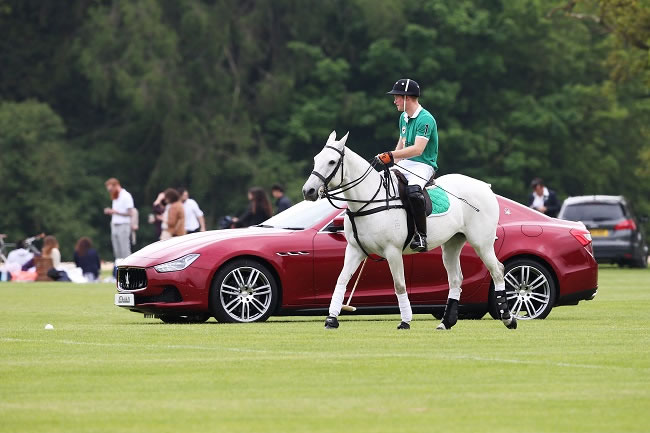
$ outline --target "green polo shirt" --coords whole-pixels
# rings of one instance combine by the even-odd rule
[[[405,137],[405,148],[413,145],[417,136],[428,138],[428,142],[422,154],[418,156],[410,158],[411,160],[431,165],[437,172],[438,140],[437,127],[435,119],[427,110],[420,106],[407,123],[402,112],[400,115],[399,126],[400,138]]]

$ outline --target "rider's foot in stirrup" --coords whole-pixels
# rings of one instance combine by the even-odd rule
[[[410,244],[410,248],[415,251],[420,252],[425,251],[427,250],[427,246],[426,235],[416,232]]]

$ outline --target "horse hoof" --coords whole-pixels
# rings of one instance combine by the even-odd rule
[[[451,328],[447,328],[444,323],[441,322],[436,328],[436,330],[440,330],[444,331],[445,330],[451,330]]]
[[[339,323],[336,317],[332,316],[328,316],[325,321],[325,326],[324,324],[325,329],[336,329],[339,327]]]
[[[503,322],[505,326],[509,329],[517,329],[517,320],[515,316],[510,316],[510,318],[508,319],[502,319]]]
[[[409,330],[410,328],[410,324],[402,321],[397,327],[398,330]]]

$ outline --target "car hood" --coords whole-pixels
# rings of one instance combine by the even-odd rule
[[[128,263],[130,258],[165,259],[171,260],[193,252],[196,252],[206,246],[214,243],[231,239],[239,239],[257,236],[272,236],[285,235],[290,231],[286,229],[251,227],[242,229],[234,229],[218,230],[194,233],[165,240],[156,242],[145,247],[134,253],[124,261]]]

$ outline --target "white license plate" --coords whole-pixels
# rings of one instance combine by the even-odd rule
[[[118,306],[134,306],[134,294],[121,294],[117,293],[119,294],[115,294],[115,305]]]

